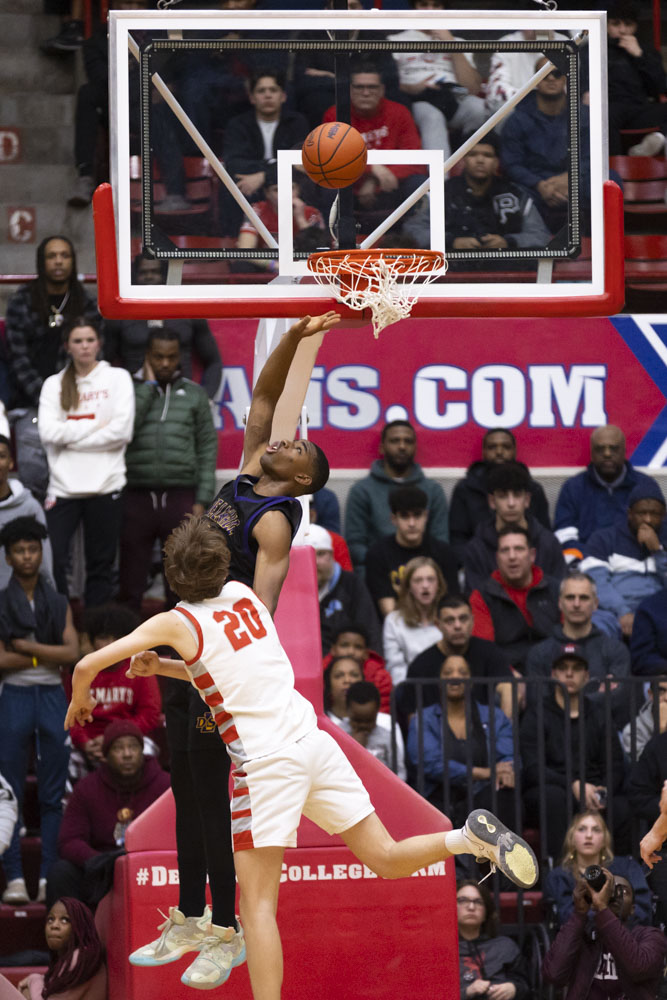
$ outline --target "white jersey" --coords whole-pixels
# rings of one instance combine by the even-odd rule
[[[172,610],[185,620],[198,644],[196,656],[185,664],[192,682],[211,711],[227,750],[235,764],[272,754],[301,739],[318,725],[312,704],[295,690],[292,666],[281,644],[273,621],[267,608],[252,590],[244,584],[233,581],[225,585],[218,597],[197,603],[181,602]]]

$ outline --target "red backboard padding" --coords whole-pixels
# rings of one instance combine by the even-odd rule
[[[299,828],[297,849],[286,851],[279,907],[279,921],[285,952],[284,996],[294,1000],[391,1000],[401,997],[424,1000],[443,995],[444,983],[448,1000],[458,998],[458,959],[455,906],[455,877],[453,861],[435,865],[407,879],[387,881],[378,878],[356,860],[339,838],[331,838],[304,818]],[[114,890],[100,905],[96,919],[108,947],[110,1000],[192,1000],[192,990],[179,982],[193,955],[159,969],[132,968],[126,959],[130,951],[155,937],[161,911],[178,902],[178,875],[175,849],[173,797],[168,791],[130,826],[126,840],[128,854],[116,863]],[[319,725],[337,740],[368,788],[380,818],[396,838],[450,829],[449,821],[321,713],[322,692],[319,618],[313,549],[295,547],[275,620],[293,664],[297,686],[317,707]],[[226,989],[235,1000],[252,1000],[246,965],[235,970]]]

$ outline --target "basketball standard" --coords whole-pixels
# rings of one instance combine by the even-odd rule
[[[111,185],[102,185],[94,196],[100,308],[107,317],[286,317],[338,307],[349,318],[360,314],[338,305],[335,285],[318,286],[308,271],[309,250],[295,249],[292,210],[292,184],[301,184],[300,149],[276,148],[278,195],[276,233],[268,232],[226,165],[228,152],[217,133],[196,127],[186,97],[189,86],[174,85],[175,66],[190,63],[195,74],[211,52],[268,65],[321,54],[330,59],[336,86],[332,99],[338,120],[348,121],[350,74],[361,59],[385,66],[406,53],[463,52],[478,62],[497,52],[529,54],[531,67],[514,98],[486,120],[453,154],[434,148],[369,149],[368,163],[413,170],[424,177],[416,192],[376,219],[360,220],[351,189],[342,189],[340,204],[322,206],[327,242],[315,250],[402,245],[390,239],[412,211],[420,210],[428,226],[423,248],[445,257],[440,273],[415,283],[412,316],[499,316],[610,315],[623,303],[622,194],[608,178],[606,84],[606,24],[604,12],[499,12],[429,11],[371,12],[110,12],[111,67]],[[457,254],[445,245],[444,183],[466,154],[489,130],[502,126],[508,115],[555,66],[567,79],[569,211],[561,229],[543,246],[524,251],[510,249]],[[156,127],[156,108],[162,108],[175,140],[168,151],[196,172],[190,188],[209,192],[199,200],[187,190],[188,212],[172,214],[161,209],[165,189],[156,152],[160,137]],[[240,250],[231,236],[221,236],[221,206],[230,206],[258,232],[257,249]],[[167,285],[145,287],[133,281],[132,258],[138,253],[168,261]],[[587,78],[580,82],[582,45],[587,51]],[[550,61],[534,71],[533,59]]]

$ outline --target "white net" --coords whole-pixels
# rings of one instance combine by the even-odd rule
[[[330,286],[337,300],[355,310],[371,310],[374,337],[387,326],[409,316],[418,295],[414,286],[417,279],[422,284],[430,283],[446,272],[446,262],[442,253],[435,251],[405,250],[330,251],[311,255],[307,265],[320,284]]]

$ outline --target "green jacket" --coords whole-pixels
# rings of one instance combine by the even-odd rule
[[[179,377],[164,390],[155,384],[134,379],[136,405],[133,438],[126,451],[127,487],[131,489],[166,489],[172,487],[195,488],[195,502],[208,506],[215,496],[215,474],[218,442],[208,397],[204,389],[186,378]]]

